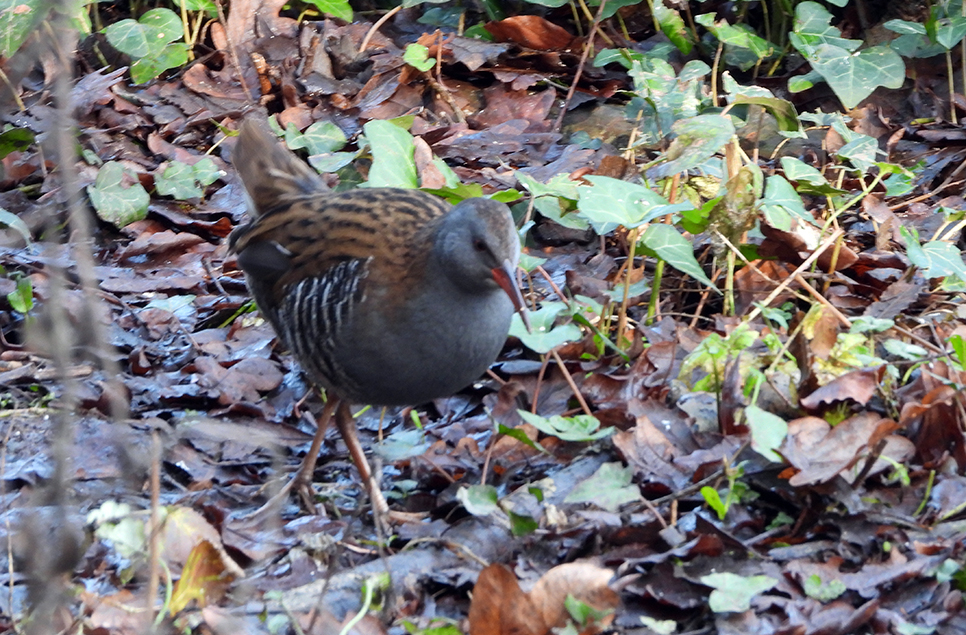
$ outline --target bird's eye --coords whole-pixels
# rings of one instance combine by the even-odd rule
[[[486,251],[487,247],[484,241],[480,239],[475,239],[473,245],[474,249],[479,252]]]

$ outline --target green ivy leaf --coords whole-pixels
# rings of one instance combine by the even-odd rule
[[[429,71],[435,66],[436,60],[428,57],[429,49],[425,46],[416,43],[412,43],[407,46],[404,53],[403,60],[408,64],[423,72]]]
[[[155,176],[155,184],[158,194],[172,197],[179,200],[184,200],[194,198],[200,198],[203,194],[203,190],[197,185],[192,167],[179,161],[173,161],[166,166],[162,173]]]
[[[217,8],[213,0],[174,0],[175,6],[180,7],[183,3],[187,11],[203,11],[207,13],[217,13]]]
[[[432,444],[426,439],[424,430],[416,429],[407,429],[393,434],[385,438],[382,443],[375,446],[374,450],[386,461],[390,463],[409,459],[424,454]]]
[[[691,34],[686,25],[678,10],[669,8],[662,2],[656,2],[651,4],[654,16],[660,26],[661,30],[682,54],[687,55],[691,52],[693,45]]]
[[[749,610],[751,599],[772,588],[779,582],[775,579],[764,575],[745,577],[731,573],[713,573],[700,578],[701,583],[715,589],[709,596],[709,606],[715,613],[726,612],[740,613]]]
[[[642,62],[644,57],[641,53],[635,52],[628,49],[602,49],[596,56],[593,63],[594,67],[603,67],[610,63],[619,63],[627,69],[631,68],[634,61]]]
[[[539,310],[530,312],[528,316],[531,324],[531,330],[527,331],[518,313],[514,315],[509,334],[520,339],[527,347],[537,353],[544,354],[565,343],[578,340],[583,336],[580,328],[571,322],[554,326],[556,317],[567,310],[567,306],[561,302],[546,303]]]
[[[814,70],[820,73],[847,109],[851,109],[873,92],[878,86],[894,89],[900,88],[905,80],[905,65],[901,57],[893,50],[886,46],[876,46],[853,53],[843,48],[822,43],[808,59]]]
[[[497,432],[501,434],[517,440],[526,445],[545,454],[549,454],[549,452],[540,445],[536,443],[526,435],[526,432],[521,428],[510,428],[501,424],[497,424]]]
[[[719,152],[735,136],[735,129],[730,117],[718,115],[700,115],[675,121],[671,129],[675,136],[665,156],[670,160],[649,170],[648,174],[654,178],[661,178],[686,171],[699,166]]]
[[[895,327],[895,321],[891,319],[885,319],[868,316],[857,316],[852,322],[849,333],[881,333],[891,328]]]
[[[805,579],[803,585],[803,589],[806,595],[823,603],[831,601],[842,595],[847,589],[844,583],[835,579],[824,582],[818,574],[813,574]]]
[[[527,253],[521,252],[520,257],[519,266],[528,273],[533,271],[536,267],[544,264],[547,260],[547,259],[534,256]]]
[[[699,208],[681,210],[680,215],[681,215],[680,226],[687,232],[696,235],[706,230],[710,223],[711,215],[718,205],[724,198],[724,196],[718,196],[707,201]]]
[[[533,207],[543,216],[565,227],[582,231],[587,229],[589,225],[586,218],[574,211],[575,203],[579,197],[577,183],[570,179],[567,174],[558,174],[554,176],[546,183],[541,183],[523,171],[516,171],[517,181],[533,196]]]
[[[473,485],[466,487],[461,487],[457,493],[457,498],[467,511],[471,514],[478,517],[485,517],[499,510],[498,497],[497,491],[493,486],[487,485]]]
[[[459,177],[445,161],[439,157],[433,156],[432,163],[443,177],[445,182],[444,189],[451,190],[458,190],[465,187],[467,192],[471,191],[475,193],[468,196],[464,194],[463,198],[482,197],[482,188],[476,184],[468,184],[465,186],[461,182]]]
[[[489,196],[493,200],[507,204],[512,203],[521,199],[523,195],[517,190],[513,189],[498,191]]]
[[[824,77],[815,70],[808,71],[808,73],[790,78],[788,82],[788,88],[791,93],[796,93],[803,92],[810,89],[822,81]]]
[[[210,185],[220,178],[225,175],[216,165],[210,157],[204,157],[195,163],[192,167],[195,178],[204,186]]]
[[[776,118],[779,129],[784,132],[798,132],[802,131],[801,121],[793,104],[786,100],[774,97],[739,95],[734,98],[734,104],[753,104],[761,106]]]
[[[147,192],[141,185],[132,171],[125,169],[119,162],[108,162],[101,167],[94,184],[87,187],[87,191],[98,215],[102,219],[119,227],[123,227],[135,221],[145,218],[150,198]]]
[[[405,130],[389,121],[374,120],[364,124],[364,133],[370,144],[373,160],[366,187],[387,187],[416,188],[418,184],[414,155],[414,144],[412,136]]]
[[[33,132],[25,128],[13,128],[0,133],[0,159],[4,158],[12,152],[25,150],[34,142],[35,136]]]
[[[701,488],[700,492],[707,503],[716,513],[719,519],[723,521],[726,515],[728,510],[717,491],[713,488],[709,486],[705,486]]]
[[[336,153],[312,155],[308,156],[308,161],[319,173],[333,173],[338,171],[352,162],[356,158],[356,153],[346,152],[334,152]]]
[[[348,0],[308,0],[309,3],[317,7],[323,13],[335,17],[348,23],[351,23],[353,19],[353,12]]]
[[[862,171],[866,172],[876,164],[876,157],[879,152],[877,140],[871,137],[864,135],[857,135],[857,137],[842,147],[836,152],[836,156],[848,160],[853,166]]]
[[[929,352],[923,347],[897,339],[891,338],[882,342],[882,346],[890,354],[905,360],[914,361],[919,361],[923,360],[929,356]]]
[[[117,50],[134,58],[140,58],[159,53],[167,43],[163,41],[163,33],[155,27],[141,24],[134,19],[124,19],[110,25],[103,30],[109,43]]]
[[[715,21],[715,15],[710,13],[696,16],[695,21],[704,26],[722,43],[730,47],[748,52],[747,59],[741,64],[742,70],[747,70],[760,61],[769,57],[775,53],[774,46],[768,41],[758,36],[749,26],[742,24],[732,25],[724,20]]]
[[[772,225],[787,232],[790,228],[790,222],[783,226],[776,221],[773,215],[780,211],[816,226],[822,226],[806,209],[800,195],[796,192],[794,187],[783,177],[779,175],[772,175],[766,179],[764,196],[761,200],[760,207]]]
[[[587,220],[597,233],[603,235],[619,227],[635,228],[649,221],[677,210],[679,206],[670,206],[667,200],[644,186],[604,176],[586,176],[593,186],[580,186],[576,188],[578,197],[577,206],[581,216]]]
[[[935,32],[935,41],[947,50],[950,50],[962,41],[966,35],[966,17],[958,16],[940,19]]]
[[[335,173],[353,161],[358,153],[348,152],[338,152],[346,145],[347,140],[341,129],[332,122],[323,121],[314,123],[307,128],[304,133],[300,133],[293,123],[289,123],[285,131],[285,139],[287,147],[292,150],[305,149],[309,152],[308,162],[320,173]]]
[[[950,338],[949,342],[953,349],[956,359],[961,365],[966,366],[966,339],[959,335],[954,335]]]
[[[794,157],[782,157],[780,161],[786,178],[792,181],[808,183],[812,185],[824,185],[828,183],[820,171],[814,167]]]
[[[895,19],[884,22],[883,27],[896,33],[901,34],[910,34],[925,35],[927,32],[925,26],[917,22]]]
[[[924,267],[927,277],[934,277],[957,276],[961,281],[966,282],[966,265],[964,265],[962,253],[954,244],[943,241],[930,241],[922,246],[922,251],[926,256],[928,265]]]
[[[706,275],[694,256],[692,243],[686,239],[672,226],[664,224],[652,224],[645,231],[641,239],[641,243],[645,249],[650,251],[652,255],[659,257],[673,267],[689,275],[719,293],[720,292]]]
[[[483,197],[483,192],[482,188],[479,184],[473,183],[466,184],[462,183],[458,183],[452,187],[447,187],[439,189],[423,188],[424,191],[442,197],[452,204],[457,204],[462,201],[469,198]]]
[[[748,406],[744,412],[751,434],[751,447],[768,460],[777,463],[783,463],[783,458],[776,451],[786,438],[788,431],[788,426],[785,420],[756,406]]]
[[[554,436],[564,441],[573,442],[589,442],[610,436],[614,431],[613,427],[601,429],[599,420],[591,415],[581,415],[573,417],[565,417],[557,415],[549,417],[545,417],[522,410],[518,410],[518,413],[525,422],[531,424],[546,435]]]
[[[18,232],[24,240],[27,245],[31,244],[32,237],[29,229],[22,219],[0,206],[0,224],[10,228]]]
[[[579,200],[578,188],[578,183],[570,179],[568,174],[564,173],[558,174],[545,183],[538,181],[525,172],[517,171],[515,175],[519,183],[535,198],[545,197],[556,198],[564,198],[573,201]]]
[[[179,40],[184,36],[183,22],[179,16],[169,9],[163,8],[156,8],[148,11],[141,16],[138,21],[140,24],[156,28],[161,34],[160,36],[165,44]]]
[[[508,515],[510,522],[510,526],[511,534],[516,537],[525,536],[531,534],[539,528],[539,523],[530,516],[518,514],[511,511]]]
[[[633,469],[616,462],[602,464],[591,477],[580,483],[567,495],[564,502],[569,503],[591,503],[610,512],[616,512],[624,504],[641,500],[640,488],[632,484]]]
[[[126,19],[110,25],[103,30],[110,44],[119,51],[139,60],[143,58],[162,58],[161,64],[168,63],[177,53],[171,51],[164,53],[169,44],[181,38],[184,32],[180,17],[169,9],[159,8],[150,10],[142,16],[140,20]],[[147,79],[152,79],[162,71],[174,66],[165,66]],[[187,61],[185,48],[184,60],[179,65]],[[146,75],[146,71],[142,70],[141,78]],[[137,84],[147,80],[136,80]]]
[[[33,307],[33,303],[32,284],[30,278],[25,276],[19,276],[16,280],[16,289],[7,294],[7,299],[13,309],[22,314],[27,314]]]
[[[158,54],[143,57],[132,64],[130,70],[132,80],[137,84],[142,84],[152,80],[168,69],[180,67],[187,63],[188,55],[188,48],[186,44],[177,42],[166,45]]]
[[[26,39],[49,13],[50,5],[42,0],[0,0],[0,15],[4,16],[0,23],[0,58],[9,58],[14,55]]]
[[[832,14],[819,3],[811,1],[806,1],[798,4],[795,8],[795,17],[793,32],[789,34],[789,40],[796,49],[810,59],[814,49],[821,45],[826,44],[842,48],[849,52],[854,51],[862,44],[862,40],[852,40],[841,37],[841,31],[835,27],[831,26]]]
[[[604,20],[608,19],[614,16],[620,8],[630,6],[634,6],[641,3],[643,0],[608,0],[605,8],[601,15],[601,19]],[[599,7],[601,3],[600,0],[591,0],[586,3],[591,7]]]
[[[613,613],[613,609],[607,609],[599,610],[575,598],[572,594],[568,593],[565,599],[564,605],[568,613],[577,625],[581,626],[582,632],[585,627],[591,626],[595,624],[600,624],[602,620]]]
[[[883,185],[886,187],[886,195],[889,197],[898,197],[909,193],[915,189],[915,175],[908,171],[891,174],[882,181]]]
[[[312,123],[302,134],[289,139],[287,130],[287,144],[290,149],[294,150],[305,148],[310,155],[315,155],[339,151],[346,145],[347,140],[342,130],[334,123],[326,121]]]
[[[223,174],[209,157],[204,157],[193,165],[189,165],[179,161],[171,161],[162,173],[155,176],[155,185],[158,193],[163,196],[171,196],[178,200],[184,200],[203,197],[205,188],[223,175]]]

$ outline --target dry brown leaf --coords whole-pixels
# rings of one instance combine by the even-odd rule
[[[422,137],[416,136],[414,139],[414,158],[421,186],[430,189],[441,189],[446,187],[446,181],[445,177],[437,166],[433,161],[433,156],[432,151],[429,145]]]
[[[505,565],[493,564],[482,570],[474,589],[469,615],[470,635],[546,635],[553,629],[566,626],[570,616],[564,604],[569,595],[598,611],[613,611],[619,604],[618,594],[607,586],[613,575],[612,571],[589,562],[574,562],[555,567],[542,576],[529,594],[522,591],[514,574]],[[582,631],[582,635],[593,635],[612,622],[612,612],[598,623],[589,625]]]
[[[871,399],[878,387],[884,367],[877,369],[860,370],[847,373],[826,384],[800,400],[801,407],[811,411],[835,403],[851,400],[863,406]]]
[[[145,632],[150,627],[147,623],[147,614],[143,609],[145,600],[125,588],[114,594],[101,596],[85,592],[85,604],[94,607],[87,620],[90,627],[96,631],[115,633],[119,635],[134,635]]]
[[[540,612],[544,621],[551,629],[565,626],[570,617],[565,607],[566,596],[570,595],[598,611],[613,611],[619,605],[619,596],[607,585],[613,576],[613,571],[589,562],[573,562],[555,567],[542,576],[530,593],[532,603]],[[613,612],[598,624],[583,631],[584,634],[598,632],[601,627],[609,625],[613,619]]]
[[[169,511],[161,527],[158,538],[161,546],[161,556],[170,570],[176,574],[180,573],[182,569],[188,562],[196,546],[203,541],[208,541],[219,553],[225,569],[237,577],[244,577],[244,572],[225,551],[218,531],[198,512],[190,508],[176,507]]]
[[[889,434],[897,428],[895,422],[871,412],[864,412],[850,418],[833,427],[823,420],[816,417],[807,417],[789,422],[788,435],[783,443],[780,451],[790,464],[801,471],[788,480],[793,487],[827,482],[840,474],[848,480],[854,478],[842,473],[867,456],[869,451],[882,439],[886,439],[886,446],[881,455],[900,461],[910,459],[912,448],[911,443]],[[875,471],[885,469],[886,463],[876,462]]]
[[[811,340],[810,347],[814,357],[824,360],[827,360],[837,340],[838,332],[838,321],[833,312],[826,307],[822,307],[820,316],[812,326]]]
[[[473,596],[468,617],[469,623],[470,635],[545,635],[549,629],[544,625],[541,615],[534,606],[529,596],[521,590],[514,574],[503,564],[491,564],[481,572],[473,591]]]
[[[202,540],[193,548],[183,569],[182,574],[174,587],[170,605],[171,614],[176,614],[185,609],[194,599],[201,608],[217,602],[223,598],[233,577],[227,573],[219,551],[207,540]]]
[[[761,302],[782,282],[790,275],[784,264],[777,261],[766,260],[754,262],[755,267],[745,267],[738,270],[734,277],[734,287],[737,293],[736,302],[736,311],[743,312],[753,306],[754,302]],[[794,297],[790,291],[784,291],[772,301],[771,306],[779,306]]]
[[[566,49],[574,38],[569,32],[541,17],[533,15],[518,15],[496,22],[487,23],[485,27],[497,40],[505,42],[509,41],[536,50],[552,51]]]

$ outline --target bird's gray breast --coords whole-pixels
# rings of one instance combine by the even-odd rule
[[[359,327],[351,330],[352,338],[336,344],[343,359],[343,369],[359,391],[349,397],[352,401],[381,405],[414,405],[453,394],[479,378],[494,361],[505,343],[513,311],[512,303],[501,289],[496,288],[490,293],[462,293],[455,291],[444,301],[433,293],[411,299],[400,312],[368,312],[369,318],[358,320]]]

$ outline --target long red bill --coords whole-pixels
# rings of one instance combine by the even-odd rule
[[[500,267],[492,269],[492,274],[494,279],[497,283],[507,294],[520,316],[527,331],[531,333],[531,326],[526,305],[517,283],[515,274],[516,268],[509,260],[505,260]]]

